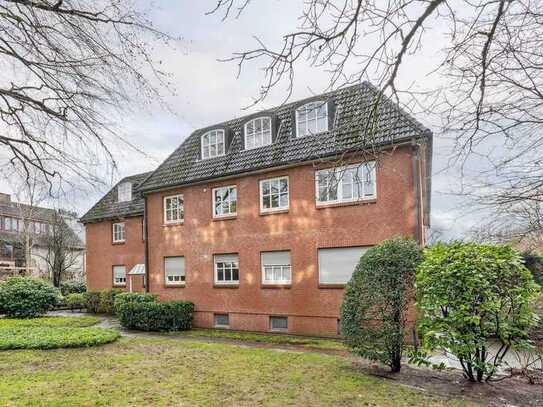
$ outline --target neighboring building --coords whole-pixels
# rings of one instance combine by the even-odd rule
[[[25,275],[44,278],[51,278],[51,272],[48,260],[51,255],[51,247],[48,241],[54,222],[61,221],[68,225],[74,224],[77,220],[77,214],[63,210],[57,211],[47,208],[29,205],[12,201],[9,194],[0,193],[0,279],[14,275]],[[66,277],[74,279],[84,279],[85,265],[85,246],[72,227],[67,227],[65,241],[69,242],[70,266]]]
[[[378,109],[372,109],[379,92],[369,84],[364,84],[299,101],[195,131],[153,172],[124,179],[81,218],[86,226],[88,260],[87,277],[90,289],[108,288],[116,285],[130,288],[131,272],[148,272],[148,290],[164,299],[191,300],[195,305],[195,325],[255,331],[282,331],[299,334],[337,334],[340,328],[339,312],[345,286],[360,256],[369,247],[394,236],[412,236],[422,244],[429,222],[430,198],[431,133],[411,117],[385,98],[381,99]]]

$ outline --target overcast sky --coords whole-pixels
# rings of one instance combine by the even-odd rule
[[[132,142],[148,154],[146,156],[123,146],[115,149],[119,170],[114,179],[98,191],[92,191],[77,198],[72,197],[64,204],[81,215],[90,208],[116,181],[125,176],[154,169],[162,161],[195,129],[248,113],[245,108],[257,94],[263,78],[259,65],[248,66],[237,79],[237,64],[220,62],[218,59],[227,57],[236,51],[249,49],[255,46],[255,35],[269,45],[280,44],[281,35],[295,28],[302,8],[302,0],[254,0],[239,18],[221,22],[221,15],[204,15],[215,6],[217,0],[184,1],[174,0],[161,0],[153,10],[151,18],[156,27],[172,35],[183,37],[174,48],[157,47],[156,56],[162,61],[161,68],[171,73],[176,95],[165,95],[165,99],[171,108],[171,112],[158,105],[151,104],[150,109],[126,117],[119,125]],[[445,230],[449,236],[457,236],[477,221],[477,215],[459,216],[458,206],[462,201],[448,194],[458,190],[458,173],[453,170],[444,171],[448,149],[446,140],[435,133],[432,219],[435,226]],[[400,73],[400,83],[430,86],[439,85],[439,78],[428,75],[428,70],[440,55],[439,38],[444,34],[434,27],[434,41],[426,46],[416,58],[407,59]],[[291,101],[323,91],[328,83],[328,74],[322,70],[299,65],[295,82],[295,86]],[[285,96],[285,88],[279,88],[258,109],[279,105]],[[432,130],[435,126],[428,117],[416,117]]]

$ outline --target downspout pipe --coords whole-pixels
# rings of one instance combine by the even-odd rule
[[[147,196],[144,196],[144,221],[143,219],[144,225],[144,253],[145,275],[145,292],[149,293],[150,289],[149,266],[149,250],[148,227],[148,213]]]

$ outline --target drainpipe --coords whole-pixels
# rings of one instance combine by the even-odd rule
[[[416,218],[415,235],[416,239],[420,245],[424,245],[424,238],[422,228],[422,217],[423,215],[421,209],[422,202],[421,201],[421,190],[422,186],[420,180],[420,147],[414,138],[412,141],[412,162],[413,184],[414,201]]]
[[[148,223],[147,196],[144,196],[144,221],[143,219],[144,225],[144,254],[145,274],[144,279],[145,277],[145,292],[149,292],[150,281],[149,274],[149,250],[148,227]]]

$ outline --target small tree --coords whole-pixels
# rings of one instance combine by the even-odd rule
[[[368,250],[360,260],[346,289],[341,311],[342,330],[348,344],[355,353],[369,359],[378,361],[389,366],[393,372],[400,372],[409,304],[413,297],[413,288],[416,268],[421,259],[420,249],[414,240],[396,238],[383,243]]]
[[[529,346],[528,337],[529,328],[535,323],[535,317],[530,305],[538,290],[530,273],[523,264],[520,254],[509,246],[454,242],[448,245],[438,244],[424,251],[424,259],[417,272],[417,297],[421,315],[419,322],[420,330],[423,334],[424,351],[445,350],[458,358],[466,377],[471,381],[488,381],[495,373],[510,349],[524,349]],[[491,339],[499,341],[497,350],[490,350],[489,345]],[[423,357],[418,361],[425,362]]]

